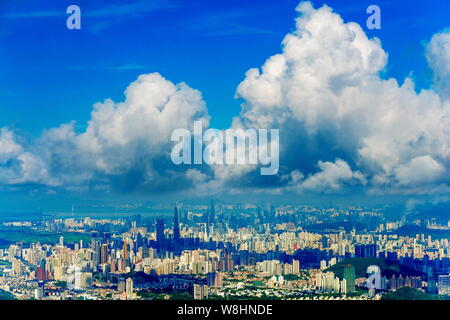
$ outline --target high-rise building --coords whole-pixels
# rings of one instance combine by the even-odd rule
[[[179,211],[177,206],[176,205],[174,212],[174,217],[173,224],[174,222],[173,231],[174,239],[175,243],[179,243],[180,239],[180,234],[179,217]]]
[[[344,268],[344,272],[343,276],[346,281],[346,287],[347,285],[346,292],[349,293],[354,292],[355,290],[355,268],[351,265],[346,265]]]
[[[109,258],[108,255],[108,245],[106,244],[102,244],[101,249],[101,264],[105,264],[108,263]]]
[[[111,259],[110,267],[110,271],[111,273],[115,273],[117,270],[116,263],[117,265],[116,259],[112,258],[114,259]]]
[[[43,298],[45,293],[44,286],[44,281],[38,281],[38,285],[36,289],[35,290],[35,299],[38,300],[42,299]]]
[[[126,291],[126,280],[122,278],[121,277],[118,281],[118,289],[119,293],[127,292]]]
[[[156,224],[156,241],[159,243],[157,244],[161,244],[165,241],[164,230],[164,219],[160,218],[162,219],[157,219]]]
[[[127,242],[126,241],[123,243],[122,254],[124,260],[129,259],[129,246]]]
[[[94,240],[93,243],[93,264],[96,266],[100,264],[101,260],[101,245],[100,241]]]
[[[128,297],[132,296],[133,294],[133,282],[132,278],[127,278],[126,281],[126,287],[125,291]]]
[[[300,274],[300,262],[301,261],[293,259],[295,260],[292,261],[292,273],[295,274]]]
[[[207,273],[207,285],[211,287],[222,287],[223,285],[223,273],[221,272],[211,272]]]
[[[450,293],[450,275],[439,275],[438,278],[437,289],[438,287],[438,293],[442,295],[449,295]]]
[[[77,290],[83,290],[90,286],[92,281],[92,273],[82,272],[76,272],[74,278],[74,289]]]
[[[377,256],[376,244],[362,244],[360,245],[355,245],[355,256],[364,258],[375,257]]]
[[[37,280],[41,281],[48,280],[46,267],[46,263],[45,259],[42,259],[39,266],[36,268],[35,272],[35,276]]]
[[[328,248],[328,237],[324,236],[323,235],[321,239],[322,249],[324,249]]]
[[[204,285],[194,284],[194,290],[193,295],[195,300],[198,300],[207,299],[208,297],[209,290],[207,285]]]
[[[269,222],[273,223],[276,217],[276,210],[274,205],[271,205],[270,207],[269,218]]]
[[[210,226],[214,224],[215,220],[215,204],[214,200],[211,200],[210,206],[209,208],[208,221],[208,225]]]

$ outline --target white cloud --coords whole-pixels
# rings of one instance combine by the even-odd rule
[[[369,186],[376,187],[382,185],[392,192],[401,175],[402,192],[410,184],[430,183],[425,176],[407,179],[401,173],[406,172],[404,165],[416,159],[433,159],[443,168],[448,168],[450,160],[450,102],[431,89],[416,93],[412,80],[407,78],[401,86],[395,79],[384,79],[379,76],[387,64],[387,56],[378,39],[369,39],[360,26],[354,23],[344,23],[341,17],[326,6],[316,9],[308,2],[303,2],[296,8],[300,15],[296,22],[296,30],[285,37],[282,52],[267,59],[260,72],[257,68],[248,71],[244,80],[238,87],[237,95],[244,99],[242,115],[233,121],[251,127],[280,127],[280,135],[285,137],[280,146],[284,149],[280,157],[281,163],[288,162],[287,172],[299,170],[314,177],[314,172],[304,166],[310,163],[325,163],[323,156],[340,158],[368,178]],[[450,64],[447,45],[448,35],[433,36],[427,55],[431,65],[442,66],[440,78],[447,75],[446,69]],[[448,180],[444,170],[430,165],[428,174],[436,180]],[[441,82],[442,86],[448,88],[450,83]],[[333,189],[335,184],[327,184]]]
[[[450,95],[450,62],[449,64],[450,56],[450,32],[442,32],[434,35],[428,45],[426,51],[426,57],[430,66],[433,71],[435,84],[437,89],[441,93],[447,97]]]
[[[347,163],[339,158],[334,162],[329,162],[319,161],[317,165],[320,170],[319,172],[312,174],[303,180],[303,175],[296,171],[293,172],[293,176],[294,188],[301,192],[305,191],[312,192],[337,192],[342,190],[345,185],[357,184],[362,185],[366,184],[366,181],[362,173],[358,171],[353,171]]]
[[[39,183],[50,185],[54,184],[53,180],[49,178],[46,165],[40,158],[25,150],[18,141],[14,133],[6,128],[2,128],[0,131],[0,181],[6,184]]]
[[[22,152],[22,148],[19,144],[15,142],[13,132],[12,132],[6,128],[2,128],[0,131],[0,162],[4,163],[11,159],[15,158],[16,157]]]
[[[183,83],[175,84],[154,73],[139,76],[137,80],[131,83],[125,91],[126,100],[118,103],[108,99],[101,103],[95,104],[86,130],[78,134],[74,128],[74,123],[65,124],[45,131],[40,138],[33,143],[20,145],[13,140],[12,133],[3,129],[0,139],[0,161],[4,162],[13,159],[19,163],[19,168],[0,169],[4,183],[31,182],[38,182],[46,184],[65,186],[84,184],[93,182],[110,184],[109,176],[125,176],[120,181],[132,189],[138,185],[157,186],[161,181],[170,182],[170,175],[176,176],[179,182],[183,182],[183,172],[178,173],[169,168],[171,165],[169,155],[171,146],[170,135],[175,128],[191,128],[194,120],[202,120],[206,127],[210,120],[200,93]]]
[[[207,127],[209,121],[209,117],[200,93],[183,83],[176,85],[157,74],[157,73],[140,75],[138,79],[129,85],[125,92],[126,98],[124,102],[116,103],[110,100],[106,100],[102,103],[96,104],[87,128],[85,132],[76,137],[78,148],[85,153],[92,155],[91,159],[95,164],[95,168],[107,174],[117,174],[129,170],[140,157],[153,157],[157,155],[166,155],[170,150],[170,135],[175,128],[183,128],[192,129],[194,120],[202,120]]]
[[[433,182],[445,173],[445,168],[438,162],[428,155],[414,158],[404,165],[396,168],[395,173],[396,178],[401,186],[408,185],[414,185],[424,183],[429,183]]]

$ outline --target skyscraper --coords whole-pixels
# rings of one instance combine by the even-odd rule
[[[328,248],[328,237],[324,236],[323,235],[321,239],[322,249],[324,249]]]
[[[101,264],[105,264],[108,263],[109,258],[108,249],[108,245],[106,244],[102,244],[101,249]]]
[[[450,294],[450,275],[439,275],[438,278],[437,289],[438,287],[438,293],[442,295],[446,295]]]
[[[123,278],[119,278],[118,283],[118,289],[119,293],[127,292],[126,291],[126,280]]]
[[[271,205],[270,208],[269,216],[268,219],[269,217],[269,222],[273,223],[276,217],[276,210],[274,205]]]
[[[122,252],[122,256],[124,260],[129,259],[130,255],[130,253],[129,246],[127,242],[124,242],[123,245]]]
[[[163,243],[165,239],[164,232],[164,219],[160,218],[162,219],[157,219],[156,224],[156,240],[159,244]]]
[[[93,236],[91,241],[91,245],[93,250],[93,255],[92,260],[95,267],[101,263],[101,242],[97,240],[98,238]]]
[[[175,207],[174,216],[174,224],[173,229],[174,239],[175,243],[179,243],[180,239],[179,219],[179,211],[177,206]]]
[[[44,281],[38,281],[38,285],[36,289],[35,290],[35,299],[38,300],[42,299],[44,297],[45,291],[44,285]]]
[[[210,226],[214,224],[215,220],[215,204],[214,200],[211,200],[210,207],[209,207],[208,224]]]
[[[346,265],[344,268],[344,272],[343,276],[346,281],[346,285],[347,287],[346,292],[349,293],[354,292],[355,290],[355,268],[351,265]]]
[[[35,272],[36,278],[37,280],[41,281],[48,280],[46,266],[46,260],[44,259],[42,259],[39,266],[37,267]]]
[[[125,290],[128,297],[132,296],[133,294],[133,282],[132,278],[127,278],[126,281],[126,286]]]

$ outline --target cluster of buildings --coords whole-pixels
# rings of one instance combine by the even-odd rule
[[[16,224],[8,222],[9,227],[72,233],[89,234],[91,239],[67,242],[62,236],[57,243],[16,243],[0,250],[0,260],[9,264],[1,270],[0,289],[10,292],[20,299],[68,299],[72,298],[99,299],[140,299],[153,295],[163,294],[170,297],[171,292],[183,292],[196,299],[215,297],[266,297],[271,294],[275,298],[307,298],[330,293],[346,298],[364,288],[364,276],[357,276],[353,265],[345,265],[340,276],[328,269],[351,258],[376,258],[400,264],[414,271],[415,275],[398,273],[381,276],[381,291],[394,290],[406,286],[433,293],[450,294],[450,246],[447,238],[435,239],[428,235],[400,236],[395,232],[403,223],[387,221],[379,213],[354,209],[341,211],[333,210],[318,211],[314,208],[270,207],[264,210],[257,207],[223,207],[218,211],[213,203],[203,211],[175,208],[171,219],[161,217],[144,220],[141,216],[102,219],[80,218],[54,219]],[[343,218],[369,222],[374,227],[360,231],[327,225],[328,220]]]
[[[340,278],[335,276],[334,272],[328,271],[330,272],[317,273],[315,279],[315,285],[320,292],[329,292],[345,294],[347,293],[347,280],[345,279],[340,280]]]
[[[256,271],[257,271],[271,275],[279,275],[296,274],[300,274],[300,264],[299,260],[292,259],[292,263],[282,263],[278,260],[265,260],[261,262],[256,262]]]

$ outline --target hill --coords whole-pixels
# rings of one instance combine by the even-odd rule
[[[351,259],[346,259],[328,268],[327,271],[331,271],[335,273],[338,278],[343,279],[343,273],[345,266],[350,264],[355,268],[355,272],[356,278],[366,277],[366,273],[367,267],[371,265],[375,265],[379,266],[383,275],[389,278],[393,275],[400,276],[398,275],[407,276],[421,276],[422,273],[411,269],[401,264],[384,259],[380,258],[349,258]]]
[[[430,204],[428,203],[417,207],[411,218],[415,218],[420,219],[426,218],[430,219],[431,218],[435,218],[444,222],[446,222],[448,219],[450,212],[450,202],[448,201],[446,202],[442,202],[434,204]]]
[[[438,297],[413,288],[407,287],[402,287],[395,291],[387,293],[382,296],[382,300],[438,300]]]
[[[423,234],[426,236],[430,235],[434,238],[450,238],[450,230],[429,229],[425,227],[411,224],[410,225],[406,225],[401,227],[396,230],[395,229],[395,234],[399,235],[400,236],[405,236],[414,237],[418,234]]]

